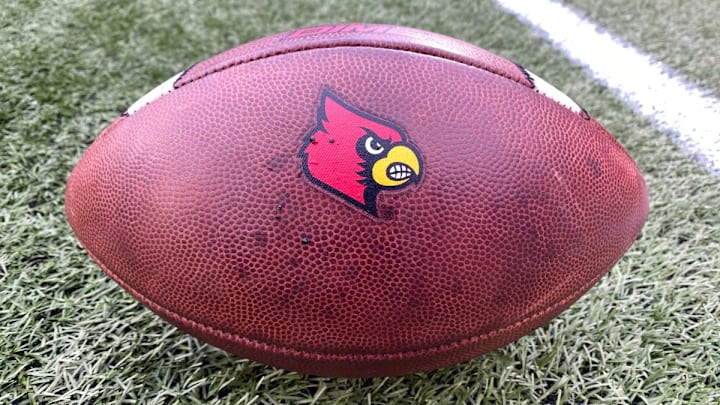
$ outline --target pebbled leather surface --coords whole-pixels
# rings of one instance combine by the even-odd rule
[[[574,301],[614,265],[639,233],[648,213],[647,191],[639,170],[627,153],[600,125],[535,92],[519,67],[476,47],[440,35],[398,27],[385,32],[337,32],[294,37],[290,47],[283,46],[287,33],[250,43],[195,65],[176,82],[176,89],[129,116],[120,117],[99,136],[71,173],[66,192],[66,215],[79,240],[103,270],[154,311],[187,332],[231,352],[273,365],[313,374],[362,377],[406,374],[454,364],[497,348],[546,323]],[[299,152],[305,134],[316,125],[321,92],[327,88],[358,109],[400,126],[421,154],[425,169],[421,182],[398,193],[387,191],[378,194],[378,219],[311,184],[302,174]]]

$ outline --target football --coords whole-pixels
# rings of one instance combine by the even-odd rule
[[[234,354],[266,364],[313,375],[352,377],[392,376],[427,371],[465,361],[505,345],[543,325],[567,308],[609,271],[638,236],[648,213],[648,196],[641,172],[624,148],[577,103],[523,67],[473,45],[434,33],[393,25],[341,24],[299,29],[253,41],[191,66],[139,99],[101,133],[77,163],[66,184],[66,216],[79,241],[104,272],[155,313],[187,333]]]

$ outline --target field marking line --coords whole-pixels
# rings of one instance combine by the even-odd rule
[[[659,129],[671,133],[684,149],[695,155],[712,172],[720,175],[720,101],[656,60],[557,2],[548,0],[493,0],[502,8],[533,28],[571,59],[585,68],[597,80],[613,90],[639,114],[649,118]]]

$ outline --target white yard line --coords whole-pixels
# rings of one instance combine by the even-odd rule
[[[713,172],[720,173],[720,101],[673,72],[661,63],[621,40],[559,3],[548,0],[495,0],[500,6],[543,35],[570,58],[585,67],[593,77],[615,91],[638,113],[649,118],[661,129],[672,133],[684,148],[695,155]]]

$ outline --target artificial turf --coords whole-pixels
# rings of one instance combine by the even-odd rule
[[[487,1],[341,2],[239,2],[70,0],[59,2],[25,0],[0,6],[0,292],[0,403],[510,403],[711,403],[720,401],[720,209],[720,182],[606,89],[511,17]],[[640,238],[615,268],[571,308],[547,326],[499,350],[455,367],[405,377],[361,380],[320,378],[275,369],[224,353],[176,330],[138,303],[100,271],[79,246],[65,220],[63,210],[64,183],[75,162],[101,129],[146,91],[192,63],[250,39],[299,26],[341,21],[367,21],[409,25],[465,39],[521,63],[577,99],[625,145],[645,174],[651,198],[651,214]],[[718,75],[705,59],[676,62],[693,77]],[[634,30],[652,36],[651,15],[638,18]],[[650,1],[623,1],[636,12],[654,13]],[[659,53],[673,65],[673,54]],[[682,38],[667,37],[683,48]],[[717,87],[718,80],[698,82]]]
[[[596,0],[562,0],[582,15],[593,20],[603,27],[619,36],[626,42],[641,49],[666,65],[672,70],[681,74],[690,82],[700,86],[716,97],[720,97],[720,69],[716,68],[720,62],[720,47],[718,23],[720,19],[720,9],[710,0],[656,0],[652,1]]]

